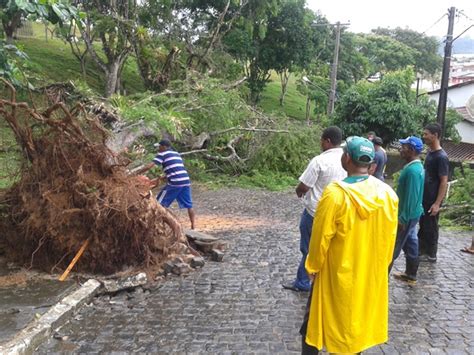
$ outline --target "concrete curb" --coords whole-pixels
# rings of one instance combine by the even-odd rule
[[[39,345],[50,336],[52,330],[59,327],[67,320],[68,316],[85,303],[91,300],[98,291],[101,286],[100,282],[91,278],[80,287],[80,288],[64,298],[50,309],[38,319],[33,321],[10,340],[0,345],[0,354],[31,354],[35,349]]]

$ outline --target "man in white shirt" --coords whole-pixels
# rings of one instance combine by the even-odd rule
[[[319,155],[313,158],[299,179],[300,182],[296,188],[296,192],[297,196],[303,199],[304,208],[300,222],[300,249],[302,256],[295,280],[288,282],[282,284],[283,288],[295,291],[310,291],[310,280],[305,269],[305,262],[308,250],[312,228],[313,220],[318,203],[326,186],[331,182],[344,179],[347,175],[346,171],[342,168],[341,161],[343,150],[340,146],[342,139],[342,132],[337,126],[331,126],[324,130],[321,137],[321,148],[323,152]]]

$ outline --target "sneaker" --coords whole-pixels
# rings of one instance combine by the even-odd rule
[[[404,273],[394,273],[393,275],[396,279],[407,283],[412,285],[416,284],[416,278],[410,277],[412,276],[407,275]]]
[[[285,289],[291,290],[297,292],[307,292],[310,290],[308,289],[302,289],[298,287],[295,286],[294,282],[284,282],[286,283],[282,283],[282,287]]]
[[[419,261],[422,262],[426,262],[435,263],[437,262],[437,258],[435,257],[431,257],[427,255],[422,255],[420,256],[419,257]]]

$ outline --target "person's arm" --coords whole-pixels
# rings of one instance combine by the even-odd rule
[[[432,205],[428,211],[428,214],[429,212],[431,216],[436,216],[439,212],[441,204],[446,194],[448,185],[448,176],[441,176],[440,179],[440,183],[436,200]]]
[[[310,187],[301,182],[297,185],[297,186],[295,190],[296,191],[296,195],[300,198],[306,194],[310,189]]]
[[[438,188],[437,198],[428,211],[431,216],[436,216],[439,212],[441,204],[446,194],[448,186],[449,162],[447,156],[441,156],[438,161],[438,175],[440,180],[440,184]]]
[[[377,170],[377,167],[384,162],[381,161],[379,154],[375,154],[374,161],[369,167],[368,174],[370,175],[374,175]]]
[[[297,196],[301,198],[307,192],[314,186],[317,180],[318,176],[319,166],[315,157],[309,164],[303,173],[299,178],[299,183],[295,189]]]
[[[399,206],[399,225],[401,224],[406,225],[413,217],[416,213],[419,207],[416,203],[421,200],[423,192],[424,177],[422,173],[417,173],[417,171],[411,170],[406,175],[404,178],[404,189],[405,187],[403,201],[400,197]]]

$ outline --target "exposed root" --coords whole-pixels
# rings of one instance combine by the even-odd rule
[[[12,188],[0,195],[0,225],[7,253],[13,259],[48,271],[59,267],[64,269],[85,240],[90,238],[91,242],[75,268],[87,272],[110,274],[132,267],[151,267],[155,269],[170,257],[179,254],[191,253],[179,223],[173,215],[153,199],[144,198],[150,186],[138,177],[128,175],[126,167],[129,163],[127,159],[111,151],[105,144],[108,134],[98,121],[87,116],[80,105],[70,110],[62,103],[58,101],[41,113],[25,103],[17,103],[15,90],[9,83],[4,82],[11,92],[10,99],[0,99],[0,115],[10,126],[23,153],[23,164],[21,178]]]

